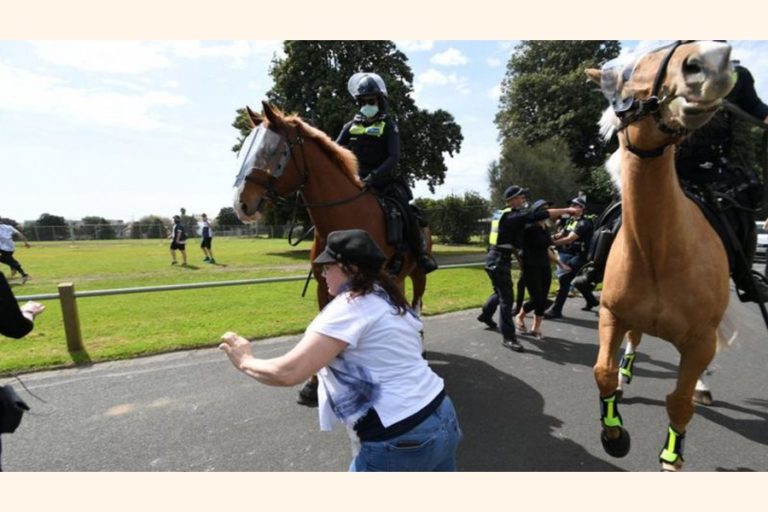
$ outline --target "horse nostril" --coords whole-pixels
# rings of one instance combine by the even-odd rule
[[[683,64],[683,72],[687,75],[695,75],[703,71],[699,60],[694,58],[687,59]]]

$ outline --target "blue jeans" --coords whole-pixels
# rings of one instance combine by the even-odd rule
[[[459,442],[463,437],[453,404],[447,395],[438,408],[420,424],[402,435],[383,441],[364,441],[357,456],[353,460],[349,468],[349,472],[381,471],[456,471],[456,453]]]

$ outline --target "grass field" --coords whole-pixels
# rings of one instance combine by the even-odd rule
[[[310,284],[306,297],[301,297],[304,281],[98,297],[82,297],[77,300],[83,340],[88,358],[94,362],[199,347],[214,347],[222,333],[231,329],[252,340],[302,332],[317,312],[314,280]],[[94,241],[36,243],[28,250],[20,243],[15,255],[32,278],[22,286],[18,278],[9,279],[16,296],[55,293],[60,282],[73,282],[77,291],[288,276],[307,276],[309,241],[292,248],[285,239],[215,238],[213,248],[217,265],[204,264],[196,238],[188,242],[189,267],[171,266],[167,240]],[[59,300],[45,300],[46,311],[37,318],[34,330],[22,340],[3,339],[0,343],[0,373],[73,365],[73,358],[67,351]],[[438,270],[430,275],[425,300],[424,315],[431,315],[479,306],[487,298],[490,286],[482,267]],[[439,263],[450,263],[464,260],[481,261],[485,249],[480,246],[436,246],[434,251]],[[9,269],[3,265],[2,270],[9,278]]]

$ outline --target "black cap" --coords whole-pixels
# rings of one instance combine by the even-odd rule
[[[325,250],[314,259],[313,263],[317,264],[340,263],[346,265],[356,265],[365,273],[377,274],[385,261],[386,257],[368,232],[360,229],[351,229],[331,232],[327,237]]]
[[[535,212],[542,208],[548,208],[554,204],[550,201],[542,199],[538,199],[540,200],[535,201],[532,206],[532,210]]]
[[[505,190],[503,195],[505,200],[511,199],[520,195],[528,194],[529,190],[517,185],[512,185]]]
[[[578,205],[582,208],[586,208],[586,202],[583,198],[579,197],[574,197],[570,202],[570,204],[574,204]]]
[[[179,215],[174,215],[173,218],[174,221],[180,221],[181,219]]]

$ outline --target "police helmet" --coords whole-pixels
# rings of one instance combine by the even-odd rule
[[[550,208],[553,204],[553,202],[544,199],[540,199],[536,201],[535,201],[531,208],[534,211],[538,211],[541,209],[546,209]]]
[[[386,87],[381,77],[377,73],[363,72],[361,73],[356,73],[348,80],[348,91],[356,101],[363,96],[374,96],[388,98]]]
[[[576,197],[571,200],[570,204],[572,205],[576,205],[582,208],[586,208],[586,202],[584,198],[580,197]]]

